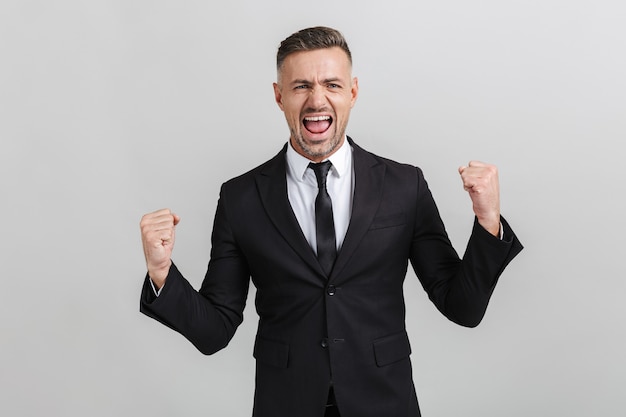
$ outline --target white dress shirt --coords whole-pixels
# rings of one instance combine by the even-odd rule
[[[317,252],[315,217],[315,200],[318,193],[318,186],[314,171],[308,166],[311,161],[296,152],[290,142],[286,153],[287,171],[287,181],[288,199],[302,231],[310,246]],[[348,228],[352,207],[354,183],[352,148],[345,139],[340,148],[327,159],[332,163],[327,179],[327,190],[331,198],[336,237],[337,251],[341,248]]]

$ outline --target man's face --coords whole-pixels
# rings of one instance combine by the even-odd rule
[[[320,162],[336,151],[343,142],[350,112],[355,103],[358,93],[358,80],[351,77],[351,64],[345,52],[339,47],[292,53],[286,57],[278,75],[278,83],[274,83],[275,100],[285,115],[291,134],[290,140],[293,147],[298,153],[315,162]]]

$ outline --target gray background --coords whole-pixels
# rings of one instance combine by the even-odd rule
[[[252,404],[254,363],[251,355],[256,316],[249,301],[245,320],[228,349],[205,358],[187,340],[137,312],[144,267],[138,224],[142,213],[169,206],[182,216],[174,259],[197,289],[208,261],[209,236],[220,183],[272,157],[289,136],[282,114],[273,102],[274,56],[280,40],[302,27],[321,24],[340,28],[350,42],[361,89],[348,131],[359,144],[373,152],[423,167],[456,249],[463,251],[473,221],[470,203],[455,169],[473,158],[499,165],[503,212],[527,247],[503,275],[482,325],[471,330],[452,325],[433,308],[412,273],[407,277],[406,293],[416,388],[424,416],[623,416],[626,403],[624,242],[624,176],[622,143],[626,138],[626,3],[620,0],[430,1],[325,1],[301,3],[280,1],[3,1],[0,6],[0,179],[1,183],[0,414],[4,416],[249,416]]]

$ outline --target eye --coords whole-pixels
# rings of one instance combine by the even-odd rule
[[[342,88],[341,87],[341,86],[337,84],[332,83],[327,85],[329,86],[328,87],[332,89]]]
[[[305,84],[301,84],[303,85],[297,85],[293,88],[297,90],[300,89],[307,89],[309,86]]]

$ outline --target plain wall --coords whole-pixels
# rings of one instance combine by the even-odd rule
[[[327,25],[341,29],[351,46],[360,93],[347,133],[369,151],[423,168],[456,249],[463,252],[473,222],[471,207],[456,168],[474,158],[499,165],[503,213],[526,248],[504,273],[481,326],[466,330],[447,321],[431,304],[411,271],[406,278],[407,323],[413,350],[414,379],[424,417],[623,416],[626,405],[624,229],[624,144],[626,133],[626,3],[618,0],[434,1],[321,1],[317,2],[251,1],[3,1],[0,5],[0,262],[0,414],[4,416],[250,416],[254,376],[252,347],[257,317],[250,297],[244,323],[227,349],[206,358],[181,336],[138,313],[140,287],[145,273],[138,223],[143,213],[169,206],[181,216],[173,260],[198,289],[208,261],[210,232],[220,184],[272,157],[289,138],[284,118],[273,99],[275,49],[283,38],[306,26]]]

